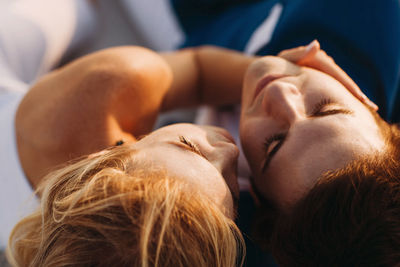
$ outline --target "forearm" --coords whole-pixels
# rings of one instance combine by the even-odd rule
[[[232,50],[209,46],[186,49],[177,52],[161,54],[170,66],[173,73],[173,83],[164,100],[163,105],[163,112],[174,108],[195,106],[204,104],[216,106],[240,103],[242,81],[247,68],[254,58]]]

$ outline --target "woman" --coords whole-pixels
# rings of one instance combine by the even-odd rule
[[[253,172],[253,184],[268,211],[259,213],[271,215],[261,222],[263,243],[269,243],[270,225],[278,216],[271,212],[271,201],[274,210],[287,213],[297,204],[304,208],[292,218],[283,216],[275,223],[278,227],[272,246],[276,248],[274,253],[281,264],[305,266],[329,266],[327,259],[343,259],[343,262],[331,263],[338,266],[353,266],[358,264],[350,261],[350,255],[361,261],[360,266],[365,266],[363,259],[368,260],[367,256],[380,255],[390,258],[390,247],[381,246],[381,250],[389,253],[374,252],[370,243],[391,244],[392,241],[352,242],[348,240],[361,240],[361,236],[372,236],[367,232],[352,231],[361,226],[347,224],[348,233],[329,232],[321,226],[331,224],[332,230],[337,225],[357,220],[344,220],[351,214],[350,207],[357,207],[347,196],[338,202],[333,190],[317,190],[319,196],[312,197],[313,187],[326,180],[320,175],[327,170],[337,170],[337,176],[363,177],[370,172],[375,173],[387,164],[385,171],[375,175],[373,181],[379,181],[378,177],[393,177],[397,167],[389,157],[397,158],[396,153],[387,153],[369,166],[360,159],[348,168],[340,169],[354,159],[373,154],[383,145],[386,150],[396,151],[396,128],[387,126],[373,111],[370,115],[362,106],[343,95],[349,105],[348,112],[357,107],[352,117],[342,113],[333,114],[312,119],[304,118],[304,111],[313,112],[309,95],[307,102],[299,84],[310,75],[328,84],[330,89],[337,88],[335,84],[314,72],[303,71],[279,59],[265,58],[254,64],[253,75],[249,73],[243,94],[243,104],[248,111],[242,110],[241,131],[242,143]],[[203,1],[173,0],[173,5],[185,33],[185,45],[215,44],[259,55],[274,54],[317,38],[326,50],[380,108],[379,114],[388,121],[399,122],[399,80],[400,57],[399,48],[400,1],[316,0],[278,1]],[[268,107],[274,116],[258,110],[251,110],[257,79],[270,74],[289,74],[298,71],[301,77],[287,77],[270,84],[275,102],[268,102],[265,92],[258,95],[258,106]],[[328,203],[338,204],[337,209],[344,212],[328,216],[313,217],[316,207],[320,208],[319,212],[329,211]],[[339,109],[327,101],[334,97],[329,94],[327,100],[320,102],[323,112],[334,113]],[[285,112],[293,115],[296,122],[293,128],[282,117]],[[391,218],[383,211],[389,211],[384,205],[374,208],[383,212],[375,218]],[[385,235],[377,234],[376,236],[396,236],[396,231],[389,230]],[[371,194],[366,203],[372,208],[375,199]],[[398,263],[398,258],[394,257],[386,265],[392,266]],[[348,189],[359,182],[348,178]],[[289,94],[292,89],[300,92],[297,99]],[[386,187],[392,191],[394,185],[386,178]],[[381,229],[391,229],[386,222],[381,221]],[[329,123],[334,123],[332,131],[324,132]],[[373,135],[368,135],[365,127],[371,127]],[[311,56],[305,65],[314,64]],[[338,139],[338,130],[346,138]],[[312,203],[319,203],[324,198],[325,203],[318,206]],[[358,239],[348,232],[359,233]],[[320,88],[322,97],[328,92]],[[391,198],[379,196],[382,201]],[[203,16],[211,12],[214,16]],[[361,119],[360,112],[367,117]],[[399,243],[393,242],[392,249]],[[328,142],[321,140],[330,137]],[[371,217],[368,222],[374,225]],[[379,139],[375,145],[374,137]],[[280,68],[270,67],[275,64]],[[374,117],[378,122],[375,126]]]
[[[71,159],[110,146],[119,145],[113,149],[95,154],[48,175],[38,190],[42,204],[40,209],[19,223],[11,235],[9,246],[9,258],[14,265],[40,265],[97,264],[192,265],[233,266],[240,257],[236,255],[241,237],[233,222],[238,191],[235,169],[238,152],[229,134],[222,129],[189,125],[175,125],[162,128],[139,140],[138,137],[149,132],[159,109],[201,103],[223,104],[237,101],[237,97],[244,72],[253,59],[231,51],[209,47],[185,50],[160,56],[146,49],[135,47],[124,47],[111,49],[89,55],[43,77],[29,92],[20,103],[16,119],[16,130],[21,163],[30,182],[37,187],[46,171]],[[346,80],[347,76],[339,75],[337,79]],[[36,104],[46,98],[40,107]],[[215,93],[226,96],[216,98]]]
[[[8,257],[12,266],[180,266],[234,266],[242,260],[244,249],[240,232],[234,224],[235,212],[234,197],[229,188],[235,188],[235,161],[237,157],[237,149],[226,132],[216,128],[204,128],[180,124],[163,128],[147,136],[134,144],[126,144],[97,153],[52,173],[47,176],[36,192],[41,198],[41,205],[38,210],[18,223],[11,235],[8,250]]]
[[[149,134],[159,111],[180,106],[189,106],[202,103],[222,104],[239,101],[242,76],[253,58],[229,50],[206,47],[159,55],[149,50],[138,47],[121,47],[106,50],[84,57],[46,75],[37,82],[20,103],[16,118],[16,134],[21,164],[28,179],[41,199],[41,206],[37,211],[20,222],[11,234],[8,253],[11,263],[18,266],[110,265],[141,265],[184,266],[196,264],[200,266],[233,266],[242,260],[242,238],[233,221],[238,194],[236,167],[238,151],[229,133],[223,129],[182,124],[165,127]],[[117,147],[97,153],[52,173],[42,180],[49,170],[72,159],[116,145]],[[224,100],[217,95],[224,94],[223,90],[230,90]]]
[[[371,154],[384,149],[384,140],[380,133],[379,128],[370,109],[349,93],[345,86],[331,76],[310,68],[298,66],[280,57],[263,57],[255,62],[249,67],[244,83],[242,102],[241,127],[241,138],[245,153],[253,172],[254,182],[259,192],[267,195],[276,194],[273,198],[277,199],[281,208],[296,201],[299,195],[303,193],[299,188],[308,189],[313,180],[326,170],[343,166],[356,155]],[[314,42],[316,52],[308,52],[318,54],[319,44]],[[267,177],[277,177],[272,180]],[[293,183],[297,181],[302,184]]]
[[[130,140],[131,135],[124,136],[125,130],[130,127],[124,128],[131,122],[129,119],[120,121],[120,113],[127,114],[124,112],[120,112],[116,111],[113,115],[110,120],[107,120],[108,125],[112,125],[114,119],[121,123],[123,129],[122,130],[115,127],[116,130],[112,131],[108,131],[109,128],[105,127],[101,128],[106,132],[99,131],[101,132],[100,138],[92,140],[94,138],[83,138],[81,143],[76,143],[71,145],[72,142],[60,142],[60,136],[66,139],[64,141],[70,140],[69,141],[73,140],[74,134],[75,131],[70,130],[71,127],[62,127],[65,122],[72,122],[71,117],[75,117],[69,115],[65,116],[61,122],[57,122],[54,115],[60,115],[58,114],[50,114],[49,120],[45,117],[47,119],[41,120],[44,124],[26,123],[27,126],[23,126],[25,123],[19,123],[20,130],[19,131],[19,143],[20,155],[31,155],[28,157],[33,158],[38,155],[35,152],[35,146],[41,148],[46,148],[42,151],[45,151],[44,156],[40,156],[35,164],[30,163],[25,157],[24,164],[31,176],[31,183],[37,183],[41,176],[40,170],[43,166],[50,168],[55,165],[65,160],[59,159],[60,155],[57,154],[57,150],[60,148],[72,149],[71,155],[66,158],[70,158],[84,154],[90,153],[88,151],[98,150],[105,147],[109,146],[110,144],[121,143],[121,139],[123,141]],[[39,117],[44,118],[44,116],[49,116],[48,112],[43,112],[43,110],[48,110],[49,106],[60,103],[62,103],[60,95],[58,98],[54,98],[52,102],[46,103],[44,109],[43,107],[42,113],[38,112],[33,112],[37,114],[32,114],[33,119],[30,121],[34,121]],[[91,116],[86,116],[84,112],[72,113],[77,115],[82,115],[83,122],[77,125],[72,123],[73,128],[82,129],[86,128],[81,126],[95,125],[87,122],[92,122]],[[67,111],[70,104],[72,106],[77,103],[92,103],[90,102],[102,103],[101,99],[87,99],[86,97],[86,101],[79,99],[75,99],[67,105],[62,106],[60,110],[66,109]],[[54,133],[49,133],[49,135],[44,135],[47,126],[53,126],[55,125],[58,127],[51,127],[54,129],[59,129],[59,132]],[[113,82],[117,79],[108,79],[107,75],[98,75],[97,74],[93,76],[105,78],[102,83]],[[21,131],[22,127],[27,127],[28,130],[33,132],[31,137],[24,136],[24,132],[27,133],[26,131]],[[95,116],[92,118],[103,118],[99,120],[94,120],[101,122],[97,125],[104,126],[104,118]],[[79,78],[77,83],[82,87],[85,83],[89,84],[93,82],[89,79],[83,83],[79,83]],[[94,115],[93,110],[89,105],[87,108],[88,114]],[[68,79],[68,75],[63,77],[64,81],[75,81],[72,79]],[[43,95],[47,96],[53,86],[49,86],[46,93]],[[121,87],[128,88],[131,83],[129,82]],[[107,102],[105,107],[113,106],[111,102]],[[63,95],[67,92],[67,96],[69,91],[65,89],[61,95]],[[19,115],[21,121],[26,116]],[[91,142],[88,142],[88,140],[93,141],[94,145],[90,147]],[[182,93],[178,93],[174,96],[181,96],[183,91],[180,92]],[[26,109],[25,114],[32,115],[27,111],[30,109]],[[92,130],[92,136],[98,132]],[[124,95],[118,100],[125,99]],[[56,87],[62,87],[59,83]],[[34,141],[29,141],[29,138],[33,139]],[[64,87],[68,87],[67,85],[63,84]],[[25,103],[29,103],[28,99]],[[41,97],[36,98],[41,100]],[[128,79],[121,79],[126,81]],[[72,99],[67,97],[68,100]],[[229,81],[232,79],[226,79]],[[73,88],[75,86],[69,86]],[[100,85],[98,88],[102,88]],[[22,115],[24,112],[20,112]],[[84,121],[86,117],[87,121]],[[115,102],[114,103],[114,109],[115,107]],[[39,166],[34,166],[37,164]],[[51,78],[48,80],[52,80]],[[94,94],[87,94],[90,95]],[[185,138],[181,139],[184,140]]]
[[[328,265],[349,266],[393,266],[400,261],[398,232],[400,200],[400,194],[398,176],[400,172],[399,142],[400,133],[396,125],[390,125],[378,115],[373,105],[366,106],[349,93],[345,86],[353,81],[340,82],[332,76],[308,67],[319,67],[320,71],[326,68],[335,71],[335,63],[320,50],[317,42],[308,51],[305,47],[282,52],[280,57],[263,57],[253,63],[249,68],[245,77],[242,100],[241,127],[240,131],[242,145],[253,173],[252,181],[264,210],[264,218],[259,222],[262,244],[270,246],[279,263],[285,266],[324,266]],[[300,66],[292,64],[288,59],[299,62]]]

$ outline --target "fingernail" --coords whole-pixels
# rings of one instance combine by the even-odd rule
[[[316,46],[317,42],[318,41],[314,40],[312,42],[308,44],[306,48],[306,52],[309,52],[310,51]]]
[[[379,108],[376,104],[371,101],[370,100],[370,104],[375,111],[377,111]]]
[[[378,106],[373,102],[367,98],[366,100],[368,105],[376,111],[378,110]]]

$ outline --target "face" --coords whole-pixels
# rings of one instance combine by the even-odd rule
[[[225,130],[220,128],[207,126],[198,126],[190,124],[175,124],[170,126],[164,127],[152,133],[134,144],[134,148],[139,152],[135,156],[165,170],[172,176],[182,178],[196,190],[199,190],[213,201],[219,206],[226,216],[233,218],[234,214],[234,205],[239,193],[236,171],[237,167],[237,160],[239,152],[230,134]]]
[[[244,152],[252,170],[253,176],[253,183],[259,193],[264,197],[271,200],[281,209],[288,207],[305,194],[316,182],[319,176],[326,171],[342,167],[347,163],[360,156],[384,149],[384,143],[374,118],[368,109],[347,91],[345,87],[333,78],[319,71],[295,65],[281,58],[275,57],[263,57],[253,63],[249,68],[244,81],[240,130],[240,135]]]

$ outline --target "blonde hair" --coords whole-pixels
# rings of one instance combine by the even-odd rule
[[[174,177],[169,177],[165,171],[155,169],[142,162],[134,160],[135,152],[127,146],[121,146],[69,165],[48,175],[37,191],[41,198],[41,205],[37,211],[21,220],[14,228],[8,243],[7,256],[12,266],[203,266],[234,266],[243,264],[244,242],[239,230],[231,219],[227,218],[215,204],[181,179]]]

